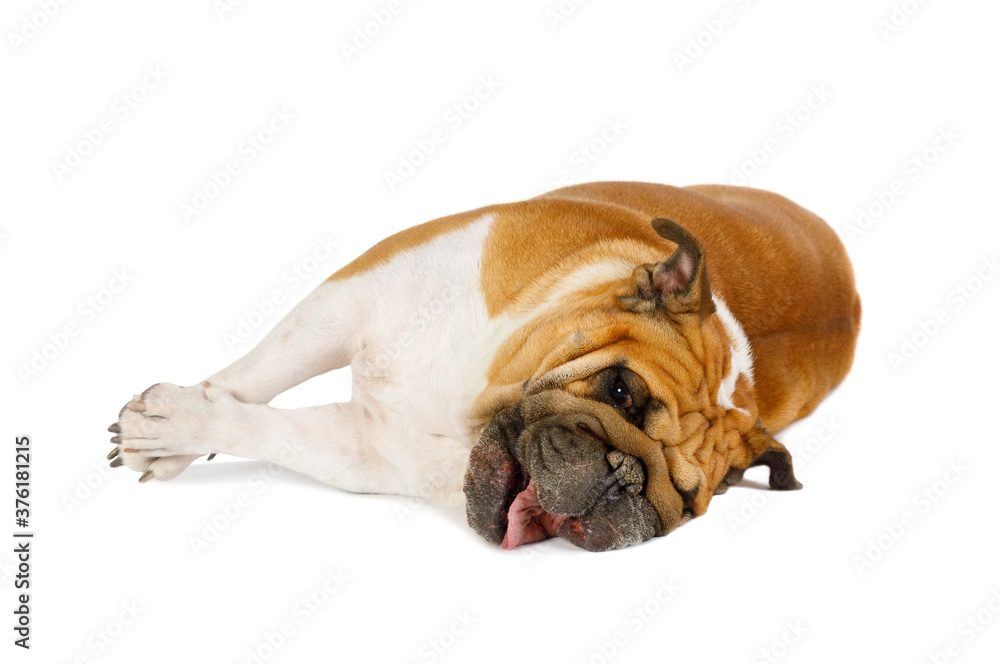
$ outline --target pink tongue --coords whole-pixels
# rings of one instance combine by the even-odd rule
[[[518,546],[542,540],[557,534],[560,527],[569,517],[565,515],[550,514],[543,509],[538,500],[534,479],[531,479],[527,487],[515,497],[508,511],[508,525],[501,548],[509,550]]]

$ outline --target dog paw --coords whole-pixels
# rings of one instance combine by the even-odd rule
[[[112,467],[124,466],[141,473],[140,483],[153,478],[167,480],[177,476],[197,458],[206,454],[213,456],[219,441],[216,435],[220,411],[233,398],[225,391],[204,382],[198,386],[184,387],[163,383],[154,385],[125,405],[120,411],[118,420],[107,429],[114,434],[110,442],[116,446],[108,456]]]
[[[640,462],[635,457],[624,454],[617,449],[613,449],[605,455],[608,462],[614,470],[614,474],[620,486],[630,495],[636,495],[642,490],[645,480],[645,474]]]

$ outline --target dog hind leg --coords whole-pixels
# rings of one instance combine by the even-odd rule
[[[309,294],[297,305],[253,348],[245,355],[205,381],[217,390],[224,390],[236,400],[248,404],[266,404],[280,393],[313,377],[347,365],[358,350],[359,329],[363,324],[357,299],[365,297],[359,290],[357,279],[326,281]],[[144,474],[143,478],[169,479],[180,473],[201,454],[225,451],[220,448],[197,454],[187,453],[155,456],[135,451],[140,447],[126,443],[128,431],[123,430],[137,421],[131,414],[146,403],[145,396],[160,387],[158,383],[122,408],[117,422],[108,429],[116,434],[111,441],[116,447],[109,456],[113,466],[125,465]],[[200,395],[205,391],[200,384],[180,389]],[[171,449],[178,451],[182,446],[175,445]],[[191,435],[201,435],[196,429]]]
[[[322,283],[291,311],[248,353],[227,367],[207,379],[211,384],[226,389],[238,400],[252,404],[266,404],[279,394],[313,377],[348,365],[359,349],[360,314],[364,309],[356,280],[335,280]]]
[[[155,385],[125,407],[117,424],[119,444],[126,455],[125,464],[142,473],[144,478],[170,479],[179,472],[173,460],[218,452],[271,462],[349,491],[407,493],[405,474],[385,458],[371,443],[374,435],[372,418],[367,417],[361,404],[352,402],[288,410],[278,409],[262,404],[248,404],[234,398],[227,390],[207,382],[197,386],[183,387],[163,383]]]

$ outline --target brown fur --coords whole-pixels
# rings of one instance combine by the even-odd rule
[[[330,278],[339,280],[387,262],[394,255],[492,213],[496,220],[484,244],[480,284],[489,316],[525,317],[525,324],[501,345],[486,376],[487,388],[477,398],[472,415],[484,425],[515,402],[536,395],[532,402],[587,412],[601,422],[611,445],[642,460],[649,475],[646,494],[660,515],[660,535],[706,510],[712,495],[723,490],[753,464],[767,464],[774,488],[797,488],[788,452],[768,434],[808,414],[844,378],[852,362],[861,314],[850,262],[835,232],[818,217],[780,196],[760,190],[711,185],[682,188],[644,183],[606,182],[567,187],[524,202],[491,206],[414,227],[385,240]],[[588,398],[588,377],[619,362],[643,377],[657,406],[647,414],[644,432],[628,426],[613,409]],[[677,280],[665,262],[679,246],[650,225],[656,217],[673,220],[694,237],[702,253],[701,270],[689,302],[673,308],[648,295]],[[753,351],[753,385],[741,376],[732,399],[737,408],[727,410],[716,402],[720,383],[730,370],[730,340],[712,305],[709,289],[721,297],[744,330]],[[603,283],[580,281],[577,290],[541,315],[527,317],[574,273],[604,263],[636,267],[631,276]]]
[[[555,389],[578,397],[570,407],[600,418],[615,448],[642,459],[650,475],[646,493],[661,517],[659,534],[665,534],[688,517],[703,514],[712,498],[751,465],[768,464],[774,488],[797,488],[788,452],[768,434],[808,414],[845,376],[851,364],[860,321],[860,305],[849,260],[835,233],[819,218],[779,196],[764,191],[717,186],[684,188],[632,183],[595,183],[558,190],[532,201],[501,208],[484,254],[482,284],[490,313],[516,315],[536,305],[559,278],[576,269],[604,260],[632,260],[638,267],[630,278],[582,290],[560,307],[530,321],[501,348],[487,377],[490,385],[477,402],[483,420],[523,396],[521,386],[530,385],[530,393]],[[693,235],[704,250],[705,272],[684,306],[659,308],[646,298],[652,277],[678,246],[656,234],[649,222],[658,216],[673,219]],[[615,425],[607,407],[587,399],[582,383],[595,371],[620,362],[644,377],[660,409],[647,415],[644,433]],[[733,399],[738,409],[726,410],[714,400],[730,366],[729,338],[704,298],[709,286],[727,305],[748,336],[754,359],[754,384],[740,376]],[[523,228],[532,227],[531,243],[523,242]]]
[[[567,271],[604,257],[632,258],[636,264],[666,259],[676,245],[659,237],[649,224],[654,217],[668,217],[688,229],[704,246],[712,290],[723,298],[747,335],[754,354],[754,392],[764,426],[774,432],[810,413],[824,396],[844,378],[852,362],[854,346],[860,324],[860,301],[856,293],[849,259],[835,232],[818,217],[777,194],[755,189],[710,185],[679,188],[659,184],[608,182],[567,187],[526,202],[483,209],[498,213],[498,222],[487,243],[483,261],[482,285],[491,315],[520,310],[534,303],[546,289],[538,287]],[[514,373],[526,378],[538,365],[513,368],[505,351],[500,353],[489,377],[491,385],[514,383]],[[518,335],[543,350],[556,340],[564,329],[554,329],[539,336]],[[523,242],[524,227],[532,227],[532,242]]]
[[[483,209],[460,213],[437,219],[408,228],[380,241],[354,260],[330,276],[326,281],[333,281],[356,276],[388,262],[393,256],[430,241],[436,237],[452,231],[460,229],[476,220],[489,211],[489,207]]]

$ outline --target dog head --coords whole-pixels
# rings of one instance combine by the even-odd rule
[[[768,465],[772,489],[798,489],[789,452],[761,427],[753,397],[752,375],[734,370],[734,356],[740,352],[728,334],[711,293],[702,247],[683,227],[665,218],[651,222],[658,235],[677,246],[667,260],[639,265],[629,278],[584,291],[571,307],[540,317],[519,334],[506,354],[514,365],[538,367],[528,380],[495,390],[486,409],[492,416],[471,454],[465,484],[469,524],[487,539],[508,548],[556,535],[588,550],[608,550],[635,544],[667,533],[690,518],[704,513],[712,496],[740,480],[746,467]]]

